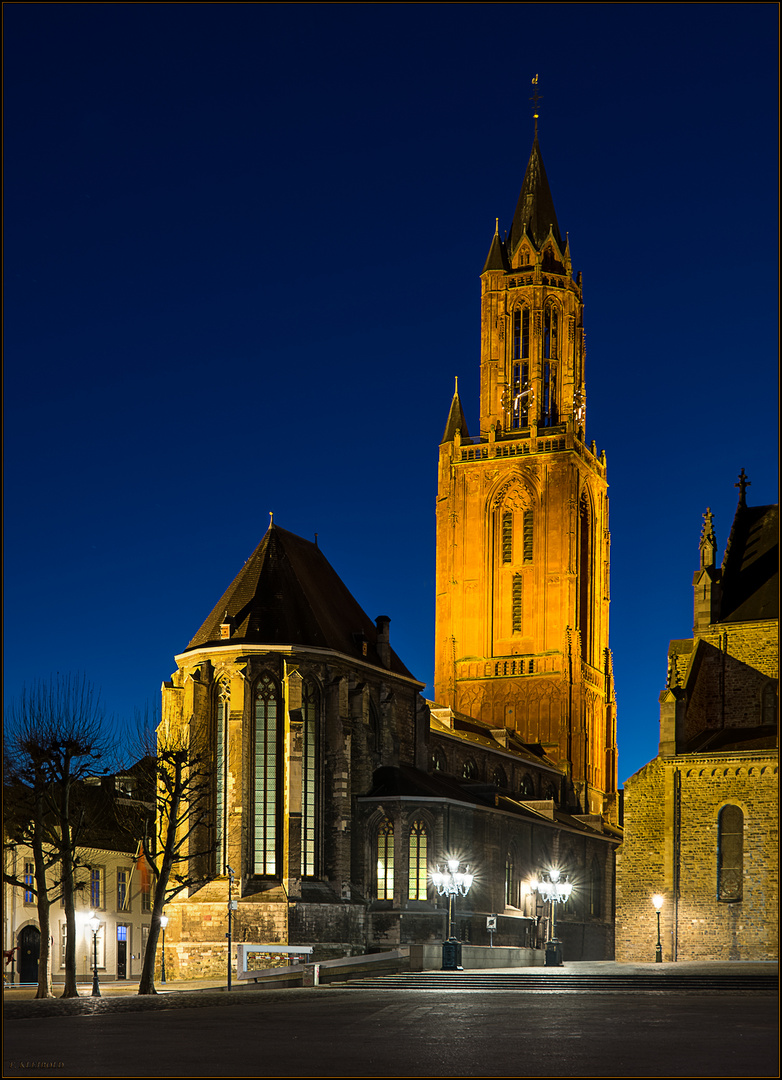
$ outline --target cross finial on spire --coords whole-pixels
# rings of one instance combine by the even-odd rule
[[[529,100],[533,102],[534,109],[533,114],[535,129],[535,135],[537,138],[539,113],[538,110],[538,104],[539,100],[542,100],[542,95],[538,95],[538,73],[532,78],[532,84],[534,88],[533,94]]]
[[[738,482],[733,485],[739,489],[739,499],[738,506],[742,508],[746,508],[746,487],[751,486],[751,482],[747,479],[744,468],[742,467],[739,477]]]

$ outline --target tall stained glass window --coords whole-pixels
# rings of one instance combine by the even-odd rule
[[[380,823],[377,836],[377,900],[393,900],[394,888],[394,834],[393,825],[387,818]]]
[[[274,680],[268,675],[264,675],[256,688],[253,766],[254,802],[254,874],[266,876],[276,876],[278,868],[279,812],[280,778],[278,774],[279,713],[278,692]]]
[[[301,844],[301,876],[310,878],[316,874],[317,826],[317,724],[318,704],[317,691],[311,683],[305,682],[303,687],[302,706],[303,721],[302,744],[302,779],[301,802],[302,823]]]
[[[215,729],[215,757],[216,765],[215,788],[215,845],[216,873],[221,874],[225,873],[226,855],[226,818],[228,722],[229,712],[229,688],[227,682],[221,681],[218,685],[216,706]]]
[[[427,831],[425,825],[421,822],[415,822],[410,829],[409,838],[409,882],[408,897],[412,900],[427,900]]]

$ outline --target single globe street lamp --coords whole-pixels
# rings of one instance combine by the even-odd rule
[[[92,997],[100,997],[101,993],[99,984],[98,969],[98,960],[97,937],[101,924],[100,920],[95,912],[87,922],[93,934],[93,976]]]
[[[465,865],[465,871],[460,871],[460,860],[451,858],[447,863],[447,869],[440,869],[440,865],[430,876],[439,896],[445,894],[448,898],[448,917],[447,940],[443,944],[443,970],[457,970],[461,968],[461,946],[453,935],[453,924],[454,902],[457,895],[466,896],[473,883],[474,875],[469,872],[469,866]]]
[[[167,916],[160,914],[159,921],[162,931],[162,946],[161,969],[161,983],[166,984],[165,951],[165,931],[169,920]]]
[[[566,903],[572,893],[573,885],[567,879],[566,875],[563,879],[559,869],[554,868],[549,871],[531,875],[529,886],[532,892],[538,894],[544,902],[549,902],[551,906],[551,929],[549,939],[546,943],[546,966],[561,966],[562,962],[561,947],[556,935],[556,904],[561,903]]]
[[[662,963],[661,925],[660,923],[661,909],[664,903],[664,897],[660,894],[656,894],[652,896],[652,903],[656,910],[657,916],[657,941],[655,953],[655,962]]]

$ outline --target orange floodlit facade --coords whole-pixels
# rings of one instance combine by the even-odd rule
[[[573,799],[584,813],[603,814],[616,821],[617,762],[614,695],[609,640],[609,528],[605,454],[587,442],[585,364],[581,275],[573,276],[569,244],[561,237],[536,135],[511,229],[504,240],[496,230],[481,278],[480,432],[470,437],[457,389],[440,449],[437,506],[437,571],[435,699],[440,704],[516,733],[526,742],[538,744],[567,771]]]

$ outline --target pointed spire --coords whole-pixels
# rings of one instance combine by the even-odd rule
[[[536,132],[506,247],[508,252],[512,255],[522,236],[525,228],[535,245],[539,250],[551,231],[561,250],[563,245],[552,197],[545,170]]]
[[[505,271],[509,269],[510,265],[504,244],[499,235],[498,218],[496,218],[495,231],[485,263],[483,268],[482,273],[493,270]]]
[[[455,389],[449,413],[445,431],[441,443],[453,441],[455,435],[457,430],[460,432],[462,441],[469,438],[465,416],[458,393],[458,377],[456,377],[455,384]]]
[[[699,547],[700,551],[700,565],[701,569],[715,565],[715,560],[717,543],[713,525],[713,515],[709,507],[703,515],[703,523],[701,534]]]

